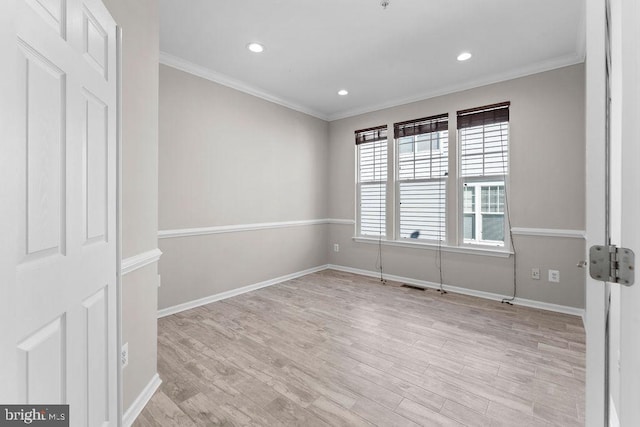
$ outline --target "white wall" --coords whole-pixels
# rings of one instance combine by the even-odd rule
[[[510,191],[509,202],[513,227],[524,228],[585,230],[585,195],[584,64],[568,67],[340,120],[330,122],[329,193],[329,216],[338,219],[355,219],[355,163],[354,130],[387,124],[391,130],[394,122],[445,113],[454,118],[458,110],[510,100]],[[518,297],[579,308],[584,308],[584,270],[576,267],[577,262],[584,259],[584,240],[580,238],[514,236],[518,257]],[[512,259],[444,252],[443,259],[445,284],[505,295],[512,294]],[[331,224],[328,244],[330,264],[375,271],[377,245],[353,242],[354,225]],[[439,282],[434,250],[383,246],[384,270],[389,274],[433,282]],[[547,269],[560,269],[560,284],[548,283]],[[536,281],[529,278],[532,266],[541,268],[542,280]],[[451,196],[446,209],[455,211],[457,200]],[[450,183],[447,194],[455,196],[456,185]],[[449,131],[450,144],[455,144],[455,131]],[[340,252],[330,251],[334,243],[340,243]],[[456,226],[449,216],[448,227]]]
[[[323,121],[167,66],[161,65],[160,70],[160,136],[159,211],[160,231],[323,219],[327,217],[328,123]],[[159,294],[159,307],[164,308],[326,264],[327,260],[327,225],[317,224],[260,230],[160,239],[160,247],[164,254],[160,264],[162,283]]]
[[[157,245],[157,204],[158,97],[159,21],[157,0],[103,0],[123,32],[122,73],[122,255],[124,259],[155,249]],[[129,342],[129,365],[123,372],[123,403],[125,412],[156,374],[157,300],[157,266],[153,264],[123,276],[122,285],[122,342]]]

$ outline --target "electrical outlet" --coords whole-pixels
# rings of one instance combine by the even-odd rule
[[[536,280],[540,280],[540,269],[536,267],[531,269],[531,279]]]
[[[129,356],[128,343],[126,343],[122,346],[121,355],[121,361],[122,367],[123,369],[127,367],[128,363]]]
[[[560,282],[560,274],[558,270],[549,270],[548,273],[548,280],[549,282],[558,283]]]
[[[340,248],[338,243],[335,243],[333,246],[334,252],[339,252]]]

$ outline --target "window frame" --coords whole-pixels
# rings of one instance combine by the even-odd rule
[[[427,159],[432,158],[433,151],[443,154],[443,146],[441,132],[447,132],[447,152],[444,169],[446,169],[445,175],[441,177],[436,177],[412,179],[400,179],[400,141],[410,136],[402,136],[394,139],[394,223],[395,233],[394,240],[399,241],[408,241],[420,244],[443,245],[448,241],[448,229],[447,225],[448,211],[448,196],[450,155],[449,142],[449,128],[445,130],[439,130],[411,135],[413,139],[412,147],[414,156],[418,153],[417,149],[418,145],[417,139],[420,135],[437,134],[438,147],[435,151],[430,144],[430,155]],[[444,207],[442,212],[443,222],[442,234],[440,239],[402,237],[401,232],[401,224],[402,220],[401,209],[401,183],[439,183],[439,194],[443,193],[444,201]],[[448,115],[441,115],[431,118],[434,119],[446,117],[448,122]],[[432,170],[432,163],[429,170]]]
[[[512,146],[511,140],[510,101],[459,111],[454,115],[449,113],[356,131],[355,171],[356,175],[355,202],[354,241],[361,243],[374,243],[389,246],[430,249],[440,248],[446,252],[506,257],[513,253],[509,216],[510,178]],[[443,181],[442,190],[444,202],[442,239],[410,238],[401,236],[401,196],[400,185],[406,182],[436,182]],[[506,142],[497,153],[505,152],[506,174],[463,176],[462,164],[463,158],[462,129],[488,125],[506,123],[506,137],[501,136],[500,140]],[[472,184],[478,188],[476,214],[476,221],[482,221],[482,184],[491,185],[504,184],[503,241],[482,240],[464,241],[464,183]],[[446,129],[448,147],[444,165],[446,173],[443,177],[411,179],[400,179],[400,140],[407,136],[414,136],[412,151],[414,155],[420,153],[416,139],[420,135],[438,132]],[[386,173],[381,176],[382,180],[360,182],[361,166],[358,132],[381,128],[385,134],[384,140],[377,140],[385,146],[386,160]],[[381,184],[384,193],[381,205],[382,219],[380,226],[381,235],[362,234],[362,192],[365,184]],[[491,136],[482,135],[482,173],[493,173],[500,172],[499,156],[490,153],[496,146],[491,144]],[[424,120],[447,116],[446,128],[431,128]],[[432,149],[430,154],[443,153],[443,144],[439,136],[437,149]],[[472,163],[465,162],[465,169],[469,172],[473,170],[473,156]],[[397,133],[397,125],[408,125]],[[476,226],[476,238],[482,229]],[[363,138],[360,143],[367,143],[371,139]],[[489,141],[486,149],[484,141]],[[390,129],[394,131],[393,135],[389,134]]]
[[[505,180],[507,176],[503,175],[498,176],[482,177],[468,177],[463,183],[461,189],[462,208],[460,214],[461,219],[460,224],[460,239],[464,245],[477,246],[489,246],[494,247],[507,248],[508,224],[506,196],[507,186]],[[492,215],[490,212],[482,213],[482,187],[501,185],[505,194],[505,198],[503,212],[503,233],[504,241],[478,239],[477,236],[482,235],[482,219],[483,215]],[[464,235],[464,219],[465,215],[464,206],[464,193],[466,185],[471,183],[471,186],[477,189],[474,195],[475,201],[475,227],[476,238],[471,241],[467,240]]]
[[[388,169],[389,154],[388,127],[385,125],[355,131],[356,139],[355,151],[356,191],[356,212],[355,231],[356,237],[363,238],[381,239],[388,240],[389,232],[387,225],[388,219],[389,178],[389,167]],[[383,219],[380,223],[380,235],[362,233],[362,187],[369,185],[383,185],[384,191],[382,206]],[[361,181],[361,150],[360,146],[367,144],[381,144],[384,146],[385,166],[384,180],[379,180]],[[359,135],[379,131],[384,134],[384,138],[378,139],[374,141],[359,140]]]
[[[511,166],[511,126],[509,113],[510,107],[510,102],[504,103],[496,104],[475,108],[468,110],[458,111],[456,119],[458,121],[456,137],[457,158],[458,196],[458,215],[457,219],[458,231],[458,238],[457,245],[460,247],[475,247],[500,248],[497,250],[512,251],[512,243],[510,237],[508,203],[510,187],[509,183]],[[506,173],[493,175],[463,176],[462,160],[463,160],[462,148],[463,144],[461,130],[459,122],[461,113],[490,111],[502,108],[506,109],[506,114],[503,114],[503,120],[496,121],[495,123],[506,123]],[[465,183],[485,183],[490,184],[497,182],[504,182],[504,188],[505,200],[504,207],[504,229],[503,233],[504,239],[502,243],[495,241],[486,241],[478,240],[471,242],[465,241],[464,232],[464,191]],[[481,194],[479,194],[477,199],[481,202]],[[480,231],[476,228],[476,235]],[[478,212],[482,206],[478,206]],[[486,126],[485,122],[481,126]]]

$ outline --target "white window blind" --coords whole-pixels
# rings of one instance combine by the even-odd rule
[[[398,219],[399,238],[410,238],[445,241],[446,235],[446,189],[448,165],[448,114],[436,116],[394,124],[394,134],[397,144],[397,167]]]
[[[461,162],[460,176],[469,177],[504,176],[508,174],[508,140],[509,104],[499,104],[499,106],[492,106],[458,112],[458,126],[461,152],[460,156]]]
[[[357,187],[359,207],[358,212],[358,234],[364,236],[371,236],[382,237],[386,236],[386,197],[387,175],[387,126],[355,131],[358,161],[358,182]]]
[[[460,173],[463,183],[463,238],[465,243],[474,243],[498,245],[504,245],[505,225],[505,184],[509,170],[508,157],[509,135],[509,102],[470,110],[458,111],[457,124],[460,143]]]

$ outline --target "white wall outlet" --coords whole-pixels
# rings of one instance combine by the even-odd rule
[[[333,246],[334,253],[335,252],[339,252],[340,248],[338,243],[335,243]]]
[[[531,279],[536,280],[540,280],[540,269],[536,267],[531,269]]]
[[[560,282],[560,274],[558,270],[549,270],[548,273],[548,280],[549,282],[558,283]]]
[[[122,369],[126,368],[128,364],[129,354],[128,346],[128,342],[124,344],[123,344],[121,352],[121,359]]]

